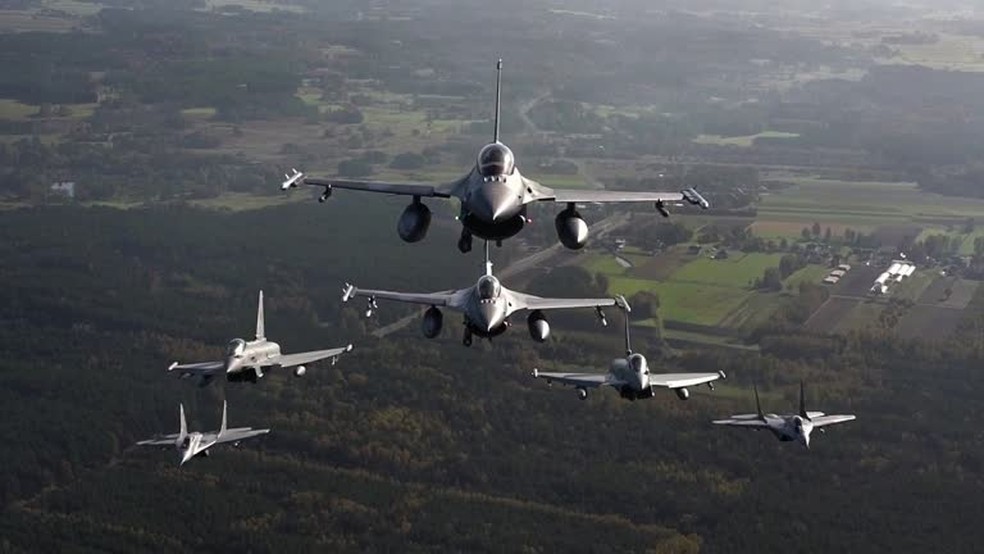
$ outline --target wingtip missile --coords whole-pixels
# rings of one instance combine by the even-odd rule
[[[354,286],[348,283],[345,283],[343,290],[342,303],[347,302],[354,296],[355,288]]]
[[[168,367],[167,370],[168,372],[172,371],[179,365],[177,361],[173,361]]]
[[[298,183],[304,176],[304,174],[296,169],[297,168],[292,168],[292,174],[285,174],[285,179],[281,185],[281,190],[284,191],[296,187]]]
[[[532,372],[532,376],[535,378],[538,378],[539,376],[539,372],[537,368],[534,368]]]
[[[700,206],[703,209],[709,209],[709,202],[695,189],[691,187],[682,191],[681,192],[685,200],[691,204]]]

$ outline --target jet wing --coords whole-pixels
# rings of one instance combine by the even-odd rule
[[[212,361],[206,362],[184,364],[172,363],[168,368],[169,372],[174,371],[178,371],[184,375],[210,375],[222,370],[225,365],[223,361]]]
[[[363,191],[389,194],[428,197],[438,197],[447,198],[451,196],[448,192],[453,185],[434,185],[351,180],[339,179],[305,178],[300,181],[307,185]]]
[[[511,298],[508,304],[508,315],[520,310],[545,310],[587,308],[597,308],[617,305],[617,299],[612,297],[606,298],[572,298],[568,299],[556,298],[545,298],[513,291],[507,291]]]
[[[729,418],[720,420],[715,420],[711,423],[718,425],[722,425],[738,427],[753,428],[764,428],[768,427],[768,423],[764,421],[756,414],[743,414],[741,415],[734,415]]]
[[[718,373],[672,373],[668,374],[652,374],[648,377],[650,386],[665,387],[671,389],[694,386],[711,382],[717,380],[722,376]]]
[[[176,434],[160,435],[154,438],[137,442],[136,444],[140,446],[173,446],[180,434],[174,433]]]
[[[344,353],[351,351],[353,347],[351,344],[344,347],[291,354],[281,355],[276,363],[283,367],[290,367],[310,363],[329,358],[335,358]]]
[[[534,368],[533,377],[547,380],[549,382],[558,382],[566,385],[570,385],[582,387],[619,386],[626,383],[609,374],[569,373],[542,372]]]
[[[449,291],[430,293],[407,293],[381,290],[365,289],[359,289],[348,283],[343,289],[342,301],[346,302],[353,297],[358,296],[374,299],[386,299],[409,303],[442,306],[460,310],[464,305],[472,288]]]
[[[265,434],[269,433],[271,429],[254,429],[246,427],[247,428],[238,428],[228,429],[222,433],[213,437],[208,437],[213,439],[210,445],[215,444],[219,444],[231,442],[237,442]]]
[[[577,189],[552,189],[530,180],[526,179],[528,189],[532,191],[528,196],[530,201],[552,201],[560,203],[601,203],[624,202],[654,202],[665,212],[664,203],[685,201],[690,204],[699,206],[703,209],[709,208],[709,202],[692,187],[678,192],[652,191],[628,191]]]
[[[438,197],[447,198],[458,193],[460,184],[467,179],[467,176],[450,183],[438,185],[403,183],[325,178],[315,178],[307,177],[301,172],[295,169],[292,174],[287,174],[281,185],[281,190],[287,190],[301,184],[325,188],[325,198],[330,195],[332,188],[337,188],[389,194],[425,197]]]
[[[815,418],[811,418],[811,421],[815,427],[820,427],[854,420],[856,419],[856,415],[822,415]]]

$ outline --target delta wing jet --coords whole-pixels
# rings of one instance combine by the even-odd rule
[[[184,364],[173,362],[168,368],[168,372],[177,371],[182,378],[199,377],[199,386],[207,386],[216,375],[224,374],[229,381],[248,381],[255,383],[264,376],[264,369],[279,367],[286,368],[295,367],[294,374],[299,377],[306,373],[306,364],[328,359],[334,364],[341,355],[352,350],[352,344],[343,347],[292,354],[282,354],[279,343],[267,340],[265,334],[263,295],[262,289],[259,294],[255,339],[249,341],[239,338],[232,339],[227,345],[224,360]]]
[[[420,199],[425,198],[457,198],[460,202],[460,220],[463,226],[458,245],[460,252],[471,251],[473,236],[498,242],[516,235],[528,223],[527,206],[534,202],[556,202],[567,207],[556,216],[555,226],[559,239],[566,248],[581,249],[588,239],[588,226],[576,209],[577,203],[653,202],[657,211],[666,217],[670,216],[667,206],[684,202],[706,209],[710,204],[693,188],[675,192],[552,189],[522,175],[517,167],[513,152],[500,141],[499,132],[502,59],[497,64],[493,141],[479,151],[476,163],[469,173],[453,182],[442,184],[411,184],[308,177],[296,170],[286,176],[280,188],[287,190],[301,184],[324,188],[318,201],[325,202],[336,188],[408,196],[413,198],[398,220],[397,231],[402,240],[413,243],[422,240],[427,233],[431,219],[431,211]]]
[[[714,424],[758,430],[767,430],[771,432],[782,442],[797,441],[809,450],[811,434],[814,429],[819,429],[821,433],[825,433],[824,426],[855,420],[856,415],[826,415],[822,412],[816,411],[806,411],[805,406],[804,384],[800,382],[799,413],[791,415],[779,415],[763,412],[760,403],[757,387],[753,388],[756,401],[757,414],[734,415],[729,418],[713,421]]]
[[[179,465],[183,465],[194,457],[207,457],[212,446],[230,442],[237,446],[241,441],[264,434],[269,433],[270,429],[253,429],[248,427],[227,429],[227,405],[224,400],[220,430],[216,432],[194,432],[188,433],[183,404],[179,404],[180,422],[180,431],[176,434],[162,435],[151,439],[138,442],[138,446],[154,446],[165,447],[172,446],[176,448],[180,454],[180,460]]]
[[[543,342],[549,337],[550,327],[543,312],[548,310],[582,308],[595,308],[602,326],[608,323],[602,308],[616,305],[623,300],[615,298],[590,298],[576,299],[544,298],[511,290],[503,286],[493,274],[486,243],[486,272],[474,286],[459,290],[429,293],[408,293],[358,288],[348,283],[344,286],[342,301],[346,302],[356,296],[367,297],[366,317],[370,317],[377,306],[377,298],[431,306],[424,313],[422,331],[426,338],[435,338],[440,334],[443,324],[443,308],[462,313],[464,317],[463,345],[471,346],[474,335],[490,339],[503,333],[511,325],[507,318],[516,311],[525,310],[530,312],[527,320],[530,336],[538,342]]]
[[[621,397],[633,401],[637,399],[654,397],[656,388],[665,388],[673,390],[682,401],[690,397],[688,387],[706,384],[713,391],[713,381],[725,377],[724,372],[710,373],[685,373],[651,374],[645,356],[632,351],[630,340],[629,306],[625,298],[620,298],[624,311],[626,357],[612,360],[609,373],[569,373],[541,372],[534,367],[532,377],[545,379],[548,385],[557,382],[575,387],[580,399],[585,400],[588,395],[588,389],[604,386],[610,386],[617,390]]]

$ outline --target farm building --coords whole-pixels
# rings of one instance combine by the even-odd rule
[[[838,276],[829,275],[823,279],[822,282],[824,284],[832,285],[837,283],[840,279],[840,277]]]

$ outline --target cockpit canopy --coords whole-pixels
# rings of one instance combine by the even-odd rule
[[[486,275],[479,279],[477,286],[478,295],[480,299],[485,300],[493,299],[499,297],[501,290],[501,286],[498,280],[494,276]]]
[[[186,449],[190,446],[191,439],[190,435],[186,435],[188,436],[185,436],[181,444],[180,448],[182,449]]]
[[[245,341],[241,339],[234,339],[228,343],[226,350],[226,355],[228,356],[241,357],[245,349],[246,345]]]
[[[631,367],[633,371],[638,372],[647,372],[647,364],[645,358],[640,354],[637,353],[630,355],[628,360]]]
[[[794,425],[797,429],[801,429],[803,426],[803,421],[801,417],[796,415],[793,419]]]
[[[478,169],[480,174],[485,177],[489,177],[503,175],[512,175],[515,165],[515,159],[511,150],[503,144],[499,143],[492,143],[483,147],[478,156]]]

